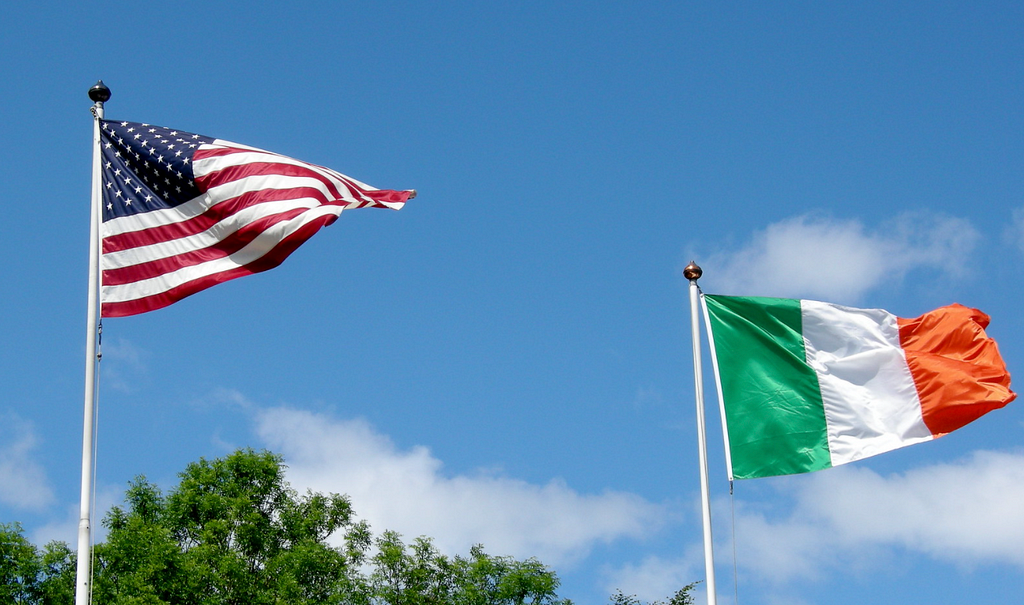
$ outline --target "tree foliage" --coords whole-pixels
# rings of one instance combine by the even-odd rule
[[[49,605],[73,602],[76,560],[71,550],[64,543],[50,542],[42,550],[38,549],[25,538],[20,524],[0,524],[0,603]]]
[[[696,587],[697,581],[681,588],[671,597],[666,601],[657,600],[650,603],[650,605],[693,605],[693,601],[692,590]],[[626,595],[621,590],[617,590],[611,596],[609,600],[610,605],[643,605],[643,602],[634,595]]]
[[[477,545],[467,557],[440,554],[428,538],[421,537],[406,545],[398,533],[386,531],[374,539],[366,522],[357,521],[348,498],[339,494],[298,493],[285,482],[283,460],[275,454],[245,449],[222,458],[191,463],[179,476],[179,484],[166,494],[141,476],[130,483],[122,506],[114,506],[103,519],[108,538],[94,550],[93,602],[111,605],[492,605],[570,605],[556,597],[557,575],[538,561],[489,556]],[[0,525],[0,603],[43,605],[72,604],[75,584],[75,554],[64,544],[54,542],[41,551],[24,538],[20,524]]]
[[[394,605],[569,605],[570,601],[557,599],[556,592],[558,581],[557,576],[535,558],[519,561],[510,557],[496,557],[487,555],[479,545],[472,548],[468,557],[457,556],[449,558],[439,552],[427,538],[419,538],[407,547],[395,532],[386,532],[376,541],[377,553],[373,558],[374,570],[370,579],[372,593],[377,599],[373,602]]]
[[[478,544],[466,556],[442,554],[426,536],[407,544],[397,532],[385,531],[374,539],[366,522],[357,521],[348,498],[339,494],[298,493],[285,482],[283,460],[275,454],[244,449],[222,458],[191,463],[179,476],[179,484],[166,494],[142,476],[129,483],[123,506],[113,506],[102,522],[108,530],[107,540],[94,549],[93,602],[114,605],[572,605],[557,596],[558,575],[537,560],[488,555]],[[0,525],[0,603],[35,605],[70,605],[74,599],[76,556],[64,543],[50,543],[41,551],[24,538],[20,524]],[[691,605],[690,584],[666,603],[656,602],[650,605]],[[611,601],[620,605],[641,605],[639,601],[618,592]]]

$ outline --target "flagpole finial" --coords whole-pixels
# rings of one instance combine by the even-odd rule
[[[88,93],[91,100],[97,103],[104,103],[110,99],[111,95],[110,90],[100,79],[94,86],[90,88]]]
[[[684,268],[683,273],[684,277],[688,280],[693,281],[698,280],[702,275],[702,270],[695,262],[691,261],[689,265]]]

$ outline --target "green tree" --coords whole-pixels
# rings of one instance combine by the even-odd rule
[[[495,557],[486,554],[480,545],[472,547],[469,557],[456,556],[452,559],[440,553],[428,538],[420,537],[407,547],[396,532],[386,532],[376,541],[377,553],[373,558],[374,568],[371,578],[373,602],[382,605],[570,605],[571,601],[558,599],[556,592],[560,582],[555,574],[536,559],[519,561],[511,557]]]
[[[348,498],[339,494],[298,493],[285,482],[283,460],[275,454],[244,449],[222,458],[193,462],[179,475],[180,482],[166,494],[141,476],[130,483],[122,506],[114,506],[102,520],[108,530],[107,541],[94,547],[93,602],[113,605],[571,605],[571,601],[559,599],[557,574],[537,560],[488,555],[480,544],[471,548],[468,556],[442,554],[427,537],[420,537],[407,544],[396,532],[386,531],[374,539],[366,523],[357,521]],[[74,598],[76,556],[65,543],[50,543],[41,551],[24,538],[20,524],[0,525],[0,602],[21,605],[72,605]],[[667,603],[656,601],[650,605],[692,605],[692,584],[678,591]],[[640,601],[619,591],[610,600],[616,605],[642,605]]]
[[[73,602],[76,558],[66,544],[52,541],[40,551],[24,537],[20,524],[0,524],[0,603],[52,605]]]
[[[41,571],[41,562],[36,548],[24,537],[20,523],[0,525],[0,584],[0,603],[34,603],[38,593],[37,579]]]
[[[530,604],[541,605],[569,603],[568,600],[558,600],[556,593],[559,583],[557,576],[538,560],[533,558],[522,561],[509,557],[496,557],[487,555],[480,544],[471,548],[469,559],[459,559],[460,565],[466,569],[465,581],[461,585],[463,589],[464,601],[467,605],[483,605],[488,604],[517,605]]]
[[[667,601],[666,605],[693,605],[694,601],[693,600],[692,591],[699,582],[695,582],[687,585],[680,589]],[[651,605],[660,605],[660,601],[657,601]]]
[[[667,602],[659,600],[654,601],[649,605],[693,605],[693,600],[692,591],[699,582],[694,582],[679,589]],[[643,605],[643,602],[634,595],[625,595],[622,591],[617,589],[610,597],[609,602],[612,605]]]
[[[355,523],[348,499],[336,494],[297,494],[284,480],[284,467],[278,455],[241,450],[224,458],[193,462],[180,475],[180,484],[166,497],[143,477],[135,480],[126,493],[126,510],[115,506],[103,521],[109,530],[107,542],[96,547],[98,565],[94,589],[98,602],[126,605],[193,603],[204,605],[272,605],[278,603],[365,603],[364,584],[357,571],[371,538],[365,523]],[[335,548],[326,543],[327,536],[344,531],[346,548]]]
[[[109,531],[106,543],[96,546],[95,601],[115,605],[284,605],[433,605],[545,605],[568,604],[556,599],[557,575],[538,561],[488,556],[481,547],[474,547],[468,557],[446,557],[424,536],[407,545],[396,532],[385,532],[375,540],[365,522],[356,521],[348,498],[337,494],[298,493],[285,482],[283,462],[278,455],[246,449],[222,458],[191,463],[180,475],[179,484],[165,496],[142,476],[129,484],[123,507],[113,507],[103,521]],[[333,547],[327,540],[331,536],[342,545]]]
[[[41,554],[41,560],[42,566],[39,581],[38,604],[43,605],[55,605],[70,604],[74,602],[76,580],[77,556],[65,542],[52,541],[45,546]]]

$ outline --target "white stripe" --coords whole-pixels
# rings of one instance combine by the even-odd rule
[[[283,190],[297,188],[309,188],[318,190],[328,199],[333,199],[333,195],[321,181],[311,177],[285,177],[274,175],[256,175],[246,177],[211,188],[207,193],[177,207],[134,215],[111,220],[103,224],[103,238],[127,233],[184,222],[196,217],[221,202],[235,198],[249,191],[273,190]],[[295,199],[306,200],[311,198],[302,197]],[[261,203],[252,207],[261,207]],[[350,198],[354,204],[355,198]]]
[[[245,247],[234,254],[197,265],[186,267],[158,277],[122,285],[106,286],[102,287],[102,302],[107,303],[115,303],[134,300],[162,293],[191,281],[240,267],[257,260],[273,250],[280,241],[310,222],[327,215],[340,215],[344,207],[339,206],[322,206],[310,210],[291,220],[279,223],[262,233]]]
[[[299,188],[309,188],[318,190],[328,199],[334,199],[334,195],[329,190],[321,181],[313,177],[295,176],[285,176],[268,174],[249,176],[215,186],[207,191],[213,201],[213,205],[223,201],[233,199],[245,193],[268,190],[283,190]]]
[[[209,147],[224,148],[236,148],[276,155],[272,152],[267,151],[263,149],[230,141],[219,139],[215,139],[208,144]],[[285,155],[280,157],[286,157]]]
[[[300,208],[309,209],[320,206],[319,200],[311,198],[297,198],[299,199],[263,203],[246,208],[218,222],[205,231],[189,236],[104,254],[102,260],[103,270],[116,269],[170,257],[203,249],[220,243],[254,221]]]
[[[223,183],[196,198],[176,207],[111,219],[103,223],[103,236],[108,237],[183,222],[201,215],[218,202],[239,196],[248,190],[283,189],[294,187],[311,187],[321,191],[328,200],[336,198],[324,183],[313,177],[270,175],[254,175]],[[334,184],[343,201],[353,203],[370,200],[364,196],[354,197],[344,184],[346,180],[368,190],[376,190],[331,170],[311,165],[301,161],[241,145],[229,144],[235,147],[251,149],[253,153],[244,152],[221,156],[212,157],[197,161],[192,165],[196,178],[224,168],[242,166],[254,162],[268,162],[302,167],[319,174]],[[204,150],[224,145],[203,145]]]
[[[316,166],[296,159],[252,148],[246,148],[251,151],[243,151],[222,155],[210,156],[193,161],[193,175],[198,179],[218,170],[254,163],[268,163],[292,165],[315,170]],[[207,145],[200,149],[224,149],[245,148],[245,146],[231,144],[227,146],[217,145]]]
[[[204,158],[193,163],[193,172],[197,178],[225,168],[244,165],[257,162],[284,164],[302,167],[318,174],[332,183],[340,195],[340,199],[353,202],[359,200],[369,204],[380,204],[390,207],[401,207],[402,204],[379,202],[369,197],[362,195],[362,191],[379,191],[379,189],[331,169],[256,148],[221,140],[216,140],[206,148],[230,149],[237,148],[248,150],[248,152],[234,153],[226,155]],[[328,199],[333,199],[333,195],[328,195]],[[353,187],[357,191],[350,191]]]
[[[152,211],[116,218],[103,222],[102,229],[104,238],[122,234],[186,221],[202,214],[216,202],[206,193],[201,195],[177,207]]]
[[[340,173],[330,168],[313,164],[254,147],[218,139],[205,146],[206,148],[227,149],[240,149],[255,152],[251,154],[231,154],[224,156],[205,158],[193,164],[193,171],[198,177],[200,173],[204,175],[214,170],[233,165],[240,165],[256,161],[264,161],[282,163],[303,166],[317,171],[341,181],[346,181],[366,191],[375,191],[379,189],[348,176]],[[214,161],[218,160],[223,163],[217,168],[210,167],[198,164]],[[261,156],[272,156],[270,159]]]
[[[328,168],[270,152],[223,141],[217,141],[208,147],[226,148],[243,148],[250,151],[210,157],[197,160],[193,163],[193,172],[196,179],[222,169],[254,163],[272,163],[296,166],[315,172],[334,184],[343,199],[354,199],[349,189],[353,187],[367,191],[375,191],[379,189]],[[374,201],[370,198],[363,198],[369,201]]]
[[[900,343],[896,317],[883,310],[850,308],[832,304],[801,300],[804,342],[808,364],[817,372],[824,404],[831,460],[834,466],[931,439],[932,435],[923,422],[919,398]]]

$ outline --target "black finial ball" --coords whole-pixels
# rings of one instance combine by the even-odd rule
[[[104,103],[110,99],[111,95],[110,89],[100,80],[93,86],[89,90],[89,98],[93,101],[99,103]]]

